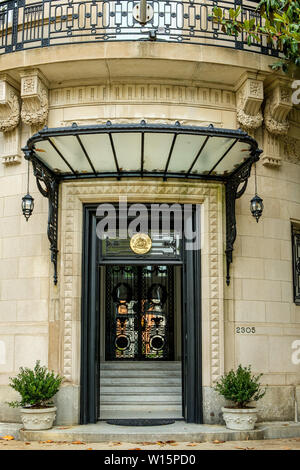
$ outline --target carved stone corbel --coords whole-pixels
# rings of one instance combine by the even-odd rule
[[[12,84],[12,80],[6,75],[2,75],[0,78],[0,131],[5,133],[6,132],[10,132],[18,126],[20,118],[20,102],[19,95],[16,88]]]
[[[17,89],[18,85],[8,74],[2,74],[0,77],[0,132],[3,132],[3,144],[1,148],[1,160],[3,164],[8,165],[16,164],[21,162],[20,135],[19,123],[20,119],[20,98]]]
[[[37,70],[31,70],[21,72],[21,96],[22,100],[21,117],[22,121],[26,124],[32,126],[37,130],[45,125],[47,121],[49,104],[48,99],[48,86],[46,78]]]
[[[265,89],[266,99],[264,113],[264,131],[263,135],[264,145],[264,153],[262,159],[263,165],[270,167],[277,168],[281,166],[283,147],[283,136],[287,135],[289,127],[288,115],[292,108],[293,104],[291,99],[292,95],[292,88],[288,80],[276,79]]]
[[[292,95],[292,89],[290,83],[281,79],[278,79],[273,81],[271,85],[266,90],[267,99],[266,100],[264,112],[264,120],[265,126],[268,132],[274,135],[286,135],[288,131],[289,127],[288,115],[292,108],[293,104],[291,99]]]
[[[263,120],[263,116],[260,108],[264,98],[263,87],[263,76],[258,79],[252,74],[247,73],[242,76],[242,77],[236,88],[237,114],[237,119],[241,128],[247,132],[250,132],[260,127]]]

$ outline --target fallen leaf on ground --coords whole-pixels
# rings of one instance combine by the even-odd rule
[[[188,446],[197,446],[197,443],[190,443],[188,444],[186,445]]]
[[[226,441],[219,440],[215,440],[212,442],[216,444],[223,443]]]
[[[122,443],[120,442],[114,442],[110,445],[115,446],[122,445]]]
[[[88,448],[85,450],[93,450],[93,448]]]
[[[157,441],[156,444],[160,446],[164,446],[167,444],[165,442],[161,441]]]
[[[80,441],[72,441],[72,444],[86,444],[84,442]]]
[[[291,448],[289,447],[283,447],[280,449],[285,450],[291,450]]]
[[[235,446],[235,449],[241,450],[245,450],[245,448],[241,447]]]
[[[23,444],[27,445],[31,445],[31,443],[30,442],[26,442]]]
[[[61,426],[57,427],[57,429],[69,429],[73,427],[71,426]]]
[[[137,448],[139,447],[130,449],[128,450],[141,450],[141,448]]]
[[[47,440],[43,441],[39,441],[40,444],[51,443],[53,443],[53,440]]]
[[[2,439],[7,440],[14,440],[14,437],[10,435],[5,435],[7,436],[3,436]]]

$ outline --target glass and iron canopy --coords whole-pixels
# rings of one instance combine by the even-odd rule
[[[252,165],[258,160],[261,152],[255,140],[244,131],[219,128],[213,127],[183,126],[178,122],[172,125],[147,124],[144,120],[137,124],[113,124],[109,121],[104,125],[79,126],[75,123],[69,127],[51,129],[46,127],[32,136],[23,150],[26,159],[31,161],[39,190],[49,200],[48,237],[50,242],[51,258],[54,264],[54,283],[57,284],[57,251],[58,213],[58,190],[60,181],[98,178],[147,177],[158,177],[165,181],[169,178],[181,178],[193,180],[219,181],[225,183],[226,213],[226,248],[227,272],[226,283],[230,283],[229,267],[232,260],[233,247],[236,237],[235,200],[245,192]]]
[[[253,155],[257,149],[256,141],[241,130],[230,130],[215,128],[211,125],[206,127],[181,126],[178,122],[174,125],[150,125],[143,121],[139,124],[114,125],[109,122],[105,125],[91,126],[77,126],[75,123],[72,127],[52,129],[45,128],[30,138],[25,151],[31,152],[31,158],[37,159],[59,178],[64,180],[82,178],[107,177],[152,176],[166,178],[170,177],[189,178],[201,178],[219,180],[227,179],[240,165]]]

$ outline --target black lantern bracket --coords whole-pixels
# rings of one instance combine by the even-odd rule
[[[226,247],[225,251],[226,257],[226,283],[229,287],[230,281],[230,265],[233,260],[233,249],[237,234],[236,223],[236,200],[240,198],[244,193],[247,187],[249,177],[250,177],[252,165],[259,160],[262,149],[255,149],[252,153],[250,158],[243,164],[230,176],[225,185],[226,213]]]
[[[58,243],[58,211],[59,189],[59,179],[44,165],[34,156],[34,152],[27,147],[23,148],[25,159],[26,159],[31,161],[33,168],[33,173],[36,178],[37,186],[41,194],[48,199],[48,226],[47,233],[50,244],[51,260],[54,266],[54,273],[53,277],[55,286],[58,280],[57,271],[57,257],[58,251],[57,247]]]

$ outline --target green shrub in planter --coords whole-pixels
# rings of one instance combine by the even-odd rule
[[[215,387],[215,389],[218,393],[234,403],[236,408],[242,409],[247,407],[247,405],[252,401],[257,401],[265,395],[266,391],[262,389],[258,379],[264,374],[253,375],[251,372],[251,366],[243,367],[239,365],[236,371],[232,370],[220,378]]]
[[[12,407],[46,408],[53,405],[50,401],[59,390],[63,377],[60,376],[52,371],[48,371],[46,367],[40,365],[40,361],[36,361],[34,369],[25,368],[21,367],[18,375],[12,379],[10,376],[10,387],[17,391],[21,396],[21,401],[16,401],[7,403]]]

